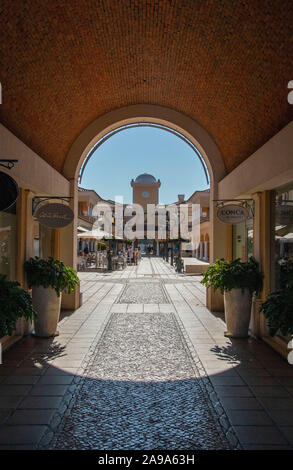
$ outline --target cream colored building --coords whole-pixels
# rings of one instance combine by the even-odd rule
[[[200,207],[200,239],[198,247],[192,251],[182,251],[182,256],[190,257],[194,257],[200,260],[208,262],[209,261],[210,243],[210,189],[200,191],[196,191],[187,199],[185,199],[185,195],[183,194],[178,195],[178,200],[176,203],[177,205],[184,204],[188,204],[188,226],[190,231],[192,227],[192,204],[198,204]]]
[[[168,123],[172,122],[183,133],[187,132],[190,139],[199,144],[211,176],[209,227],[209,257],[211,262],[220,257],[232,259],[241,254],[243,259],[251,253],[259,260],[264,276],[264,287],[261,295],[254,303],[251,325],[251,331],[277,349],[285,356],[287,352],[287,340],[278,335],[270,339],[263,315],[259,313],[259,305],[277,286],[277,260],[285,256],[292,257],[291,221],[285,224],[278,223],[280,203],[292,207],[293,173],[293,120],[289,123],[228,174],[225,170],[221,155],[216,148],[212,139],[198,124],[177,112],[168,109]],[[3,172],[10,174],[20,186],[20,192],[15,207],[8,211],[2,211],[0,215],[0,226],[3,253],[1,259],[0,270],[26,287],[23,266],[23,262],[38,251],[43,256],[52,255],[63,260],[67,264],[76,267],[78,214],[78,171],[88,151],[101,136],[106,134],[109,125],[118,126],[122,122],[140,120],[145,116],[150,120],[159,121],[166,124],[166,110],[152,105],[139,105],[112,112],[105,117],[98,118],[89,129],[84,130],[73,145],[66,158],[62,173],[55,169],[4,126],[0,124],[0,149],[2,154],[19,160],[12,170],[1,168]],[[35,224],[32,208],[33,198],[37,196],[58,197],[71,197],[70,203],[75,215],[73,223],[63,229],[46,229]],[[224,201],[235,201],[240,203],[246,199],[251,206],[251,218],[243,225],[232,226],[223,224],[216,218],[217,205]],[[223,309],[223,300],[221,294],[207,290],[207,306],[214,311]],[[78,307],[80,303],[79,288],[71,295],[64,295],[62,301],[63,308],[73,309]],[[17,326],[14,337],[0,339],[4,347],[20,338],[28,329],[22,320]]]

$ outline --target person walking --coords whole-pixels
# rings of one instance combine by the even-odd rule
[[[138,248],[135,248],[134,253],[134,264],[137,265],[138,263]]]

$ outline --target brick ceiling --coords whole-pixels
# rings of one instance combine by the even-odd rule
[[[2,0],[0,16],[1,80],[3,92],[3,103],[0,107],[0,121],[48,162],[61,172],[65,157],[73,141],[90,122],[107,112],[122,106],[141,103],[158,104],[178,110],[195,119],[213,136],[224,157],[226,168],[230,171],[288,123],[293,118],[293,106],[287,103],[287,82],[293,79],[293,2],[289,0],[65,0],[19,1]]]

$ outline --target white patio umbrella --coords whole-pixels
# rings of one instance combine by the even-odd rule
[[[112,239],[112,235],[102,230],[94,229],[95,230],[88,231],[81,233],[77,234],[77,237],[80,238],[93,238],[97,240],[100,240],[104,238],[107,239]]]

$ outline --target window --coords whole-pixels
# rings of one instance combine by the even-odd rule
[[[4,211],[0,211],[0,273],[6,275],[9,279],[14,280],[16,279],[16,261],[17,239],[17,225],[16,206],[15,204],[8,209]]]

